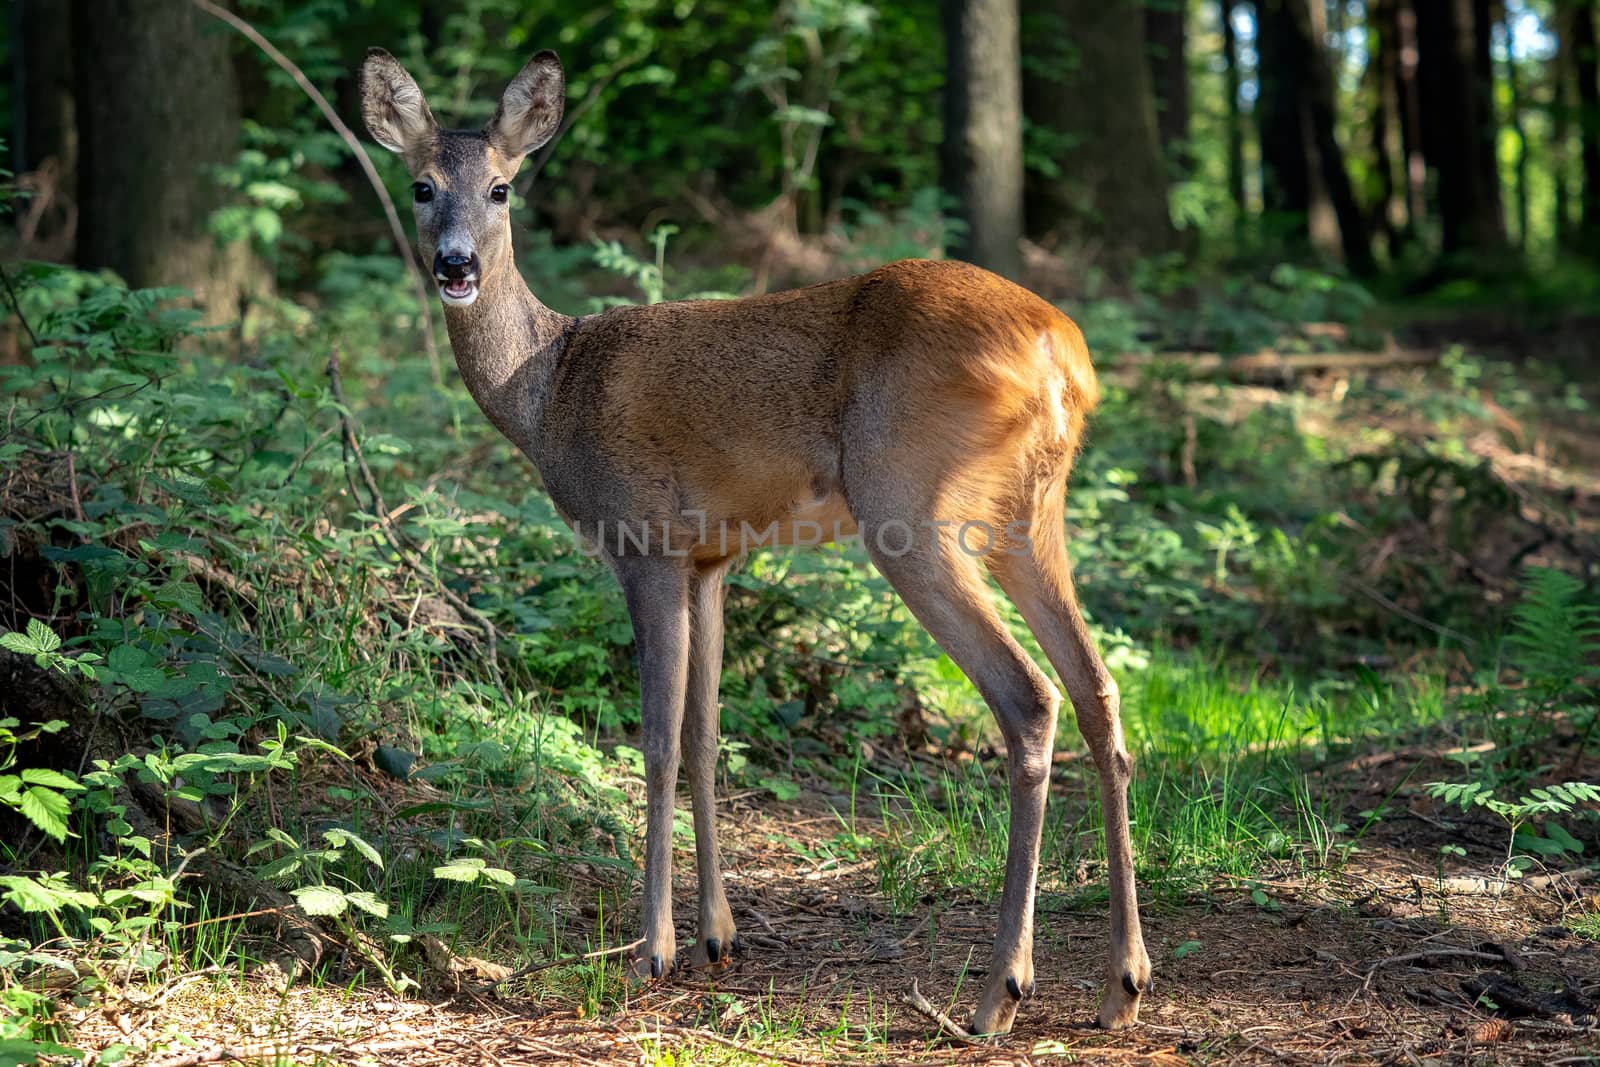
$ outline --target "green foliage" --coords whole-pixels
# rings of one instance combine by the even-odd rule
[[[18,767],[17,746],[45,735],[58,732],[67,725],[62,719],[39,723],[19,733],[20,722],[14,718],[0,718],[0,804],[17,811],[43,833],[59,842],[65,841],[68,831],[69,795],[81,791],[84,787],[71,776],[48,768]],[[14,651],[34,654],[37,659],[51,662],[60,638],[35,620],[31,620],[26,638],[6,644],[5,638],[23,636],[13,633],[0,635],[0,644]]]
[[[1564,703],[1578,706],[1593,699],[1595,689],[1585,681],[1600,653],[1600,605],[1578,579],[1566,572],[1548,568],[1532,568],[1528,573],[1525,591],[1514,610],[1512,630],[1507,641],[1511,662],[1531,690],[1536,704]]]
[[[1458,806],[1463,813],[1474,807],[1483,808],[1501,819],[1508,826],[1509,838],[1505,870],[1509,877],[1520,877],[1534,862],[1534,856],[1550,859],[1577,857],[1585,850],[1583,844],[1549,816],[1574,814],[1584,805],[1600,805],[1600,786],[1581,782],[1570,782],[1532,789],[1515,801],[1501,800],[1490,786],[1478,782],[1458,783],[1432,782],[1426,787],[1429,795]],[[1543,834],[1529,833],[1522,828],[1535,819],[1543,820]]]
[[[537,851],[604,833],[602,864],[628,848],[610,763],[568,722],[537,730],[497,712],[511,697],[462,626],[437,615],[442,589],[519,539],[540,549],[508,564],[494,588],[511,590],[512,601],[486,597],[483,607],[509,623],[545,564],[568,565],[568,580],[597,572],[554,527],[547,501],[512,502],[463,499],[406,480],[412,448],[381,431],[363,435],[363,456],[408,507],[404,534],[417,555],[408,563],[349,489],[337,436],[345,412],[302,355],[307,338],[274,347],[270,364],[239,365],[188,313],[167,309],[162,291],[133,292],[64,268],[29,267],[15,280],[21,307],[40,341],[29,361],[0,370],[19,403],[0,443],[18,476],[68,492],[75,504],[39,519],[0,518],[0,554],[48,576],[53,598],[34,616],[0,616],[0,647],[76,684],[96,714],[139,740],[134,750],[88,761],[82,777],[28,760],[52,734],[81,745],[84,735],[55,720],[23,730],[14,718],[0,724],[0,804],[19,812],[54,849],[26,842],[11,847],[0,895],[28,920],[77,945],[87,938],[142,959],[154,934],[185,942],[175,915],[193,901],[179,886],[182,867],[202,849],[256,862],[301,905],[363,946],[356,927],[390,921],[414,870],[385,864],[385,846],[360,828],[365,805],[299,807],[304,775],[350,763],[337,741],[362,738],[380,725],[410,750],[453,756],[412,769],[452,790],[454,801],[412,817],[449,824],[474,809],[490,825],[484,792],[534,781],[512,817],[539,837]],[[496,862],[473,876],[521,919],[525,897],[543,892],[553,870],[530,882]],[[462,864],[460,832],[443,824],[409,846],[428,869]],[[556,671],[520,647],[500,664],[520,687]],[[130,797],[159,797],[174,837],[155,841]],[[362,957],[392,989],[408,987],[390,946]],[[462,760],[472,745],[495,747],[502,729],[524,754]],[[385,319],[387,294],[356,290],[368,325]],[[285,820],[268,822],[263,791],[296,799]],[[602,657],[618,661],[618,635],[607,630]],[[427,399],[435,416],[468,398]],[[586,788],[575,791],[565,774],[581,775]]]
[[[1493,785],[1504,779],[1518,784],[1545,766],[1547,744],[1559,730],[1576,729],[1580,748],[1586,748],[1600,723],[1600,707],[1592,680],[1592,665],[1600,655],[1600,611],[1593,596],[1576,577],[1550,568],[1532,567],[1525,574],[1523,591],[1513,610],[1510,630],[1502,644],[1503,670],[1487,676],[1464,703],[1467,710],[1476,712],[1484,732],[1496,745],[1487,760],[1472,757],[1485,781]]]

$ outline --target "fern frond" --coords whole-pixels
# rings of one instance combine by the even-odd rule
[[[1513,626],[1507,642],[1512,667],[1547,701],[1581,699],[1587,694],[1581,684],[1590,662],[1600,656],[1600,608],[1579,579],[1565,572],[1548,568],[1530,568],[1526,574],[1523,595],[1513,612]]]

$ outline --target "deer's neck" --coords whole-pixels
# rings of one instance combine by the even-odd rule
[[[446,325],[459,371],[475,401],[496,428],[531,457],[550,377],[575,319],[547,308],[534,296],[515,269],[499,271],[496,281],[484,280],[476,300],[468,308],[445,306]]]

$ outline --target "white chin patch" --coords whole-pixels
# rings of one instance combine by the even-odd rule
[[[468,281],[464,280],[440,283],[439,289],[443,303],[448,306],[463,307],[470,306],[475,300],[478,293],[478,287],[475,281]]]

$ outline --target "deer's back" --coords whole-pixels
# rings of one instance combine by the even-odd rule
[[[986,271],[957,262],[907,260],[857,277],[741,300],[679,302],[616,309],[580,321],[557,367],[539,436],[544,480],[558,506],[578,521],[705,511],[712,519],[764,523],[837,493],[841,460],[856,425],[893,435],[896,425],[1040,427],[1066,451],[1075,448],[1077,429],[1098,395],[1082,336],[1069,318],[1031,293]]]

